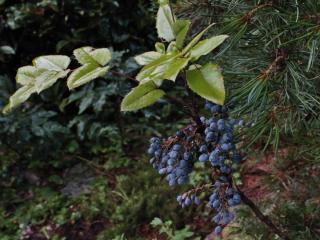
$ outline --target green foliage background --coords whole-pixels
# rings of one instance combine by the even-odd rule
[[[168,136],[173,133],[187,121],[182,111],[162,100],[155,106],[136,113],[120,114],[120,101],[132,86],[124,77],[108,74],[103,78],[95,81],[69,94],[64,83],[59,82],[39,96],[34,96],[22,107],[7,115],[0,115],[0,239],[78,239],[203,239],[212,231],[211,214],[204,206],[181,210],[175,201],[176,194],[184,189],[170,189],[149,166],[145,151],[148,139],[152,135]],[[266,154],[275,154],[270,144],[289,153],[284,155],[279,154],[260,184],[268,187],[267,196],[259,201],[259,206],[278,224],[286,230],[292,239],[320,239],[319,234],[319,183],[319,104],[319,33],[313,30],[319,24],[317,18],[295,21],[298,12],[303,16],[318,16],[320,9],[319,3],[309,0],[297,7],[294,1],[274,1],[274,9],[265,8],[256,12],[247,23],[240,20],[256,6],[266,2],[256,1],[176,1],[174,8],[178,15],[193,22],[191,35],[196,33],[211,22],[217,22],[219,26],[210,33],[230,34],[229,42],[205,60],[218,60],[224,71],[229,98],[234,105],[234,113],[256,122],[256,126],[245,135],[247,143],[255,143],[248,152],[248,162],[253,165],[264,161]],[[16,88],[14,78],[17,68],[26,65],[36,56],[55,53],[71,55],[73,49],[86,45],[112,48],[114,57],[111,64],[121,74],[132,76],[137,73],[139,67],[131,57],[152,49],[156,39],[155,22],[156,3],[151,1],[111,0],[97,1],[67,0],[46,0],[20,1],[0,0],[0,107],[3,107]],[[228,229],[231,239],[277,239],[244,207],[240,207],[237,222]],[[282,43],[291,40],[285,48],[289,50],[290,62],[280,68],[280,74],[269,76],[267,81],[255,81],[258,76],[273,62]],[[192,184],[197,185],[201,171],[192,177]],[[289,93],[279,100],[276,93],[281,90]],[[164,223],[150,224],[155,217],[162,218]],[[270,112],[277,111],[276,118],[270,120]],[[204,102],[196,98],[198,106]],[[178,95],[186,99],[187,93]],[[301,34],[306,28],[308,35]]]

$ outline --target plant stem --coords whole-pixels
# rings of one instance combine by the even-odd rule
[[[270,231],[271,231],[280,237],[285,240],[290,240],[290,238],[275,225],[268,216],[264,215],[251,199],[249,199],[238,187],[238,191],[241,197],[243,203],[247,205],[254,213],[256,217],[268,227]]]

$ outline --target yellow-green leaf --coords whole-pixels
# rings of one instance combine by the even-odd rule
[[[94,49],[93,47],[82,47],[74,50],[74,55],[78,62],[83,65],[88,64],[93,64],[97,65],[104,66],[111,60],[111,53],[108,48],[106,48]]]
[[[151,80],[150,77],[152,73],[153,72],[154,72],[156,68],[166,63],[167,62],[171,61],[177,57],[177,55],[162,55],[159,59],[155,60],[142,68],[136,77],[137,80],[139,81],[143,81],[145,82]]]
[[[184,41],[188,32],[191,22],[188,20],[178,20],[174,23],[173,27],[176,39],[176,45],[178,49],[181,49],[183,47]]]
[[[190,56],[193,61],[197,60],[200,57],[208,54],[225,41],[226,38],[228,38],[228,35],[218,35],[220,36],[215,36],[208,39],[203,40],[197,43],[190,51]]]
[[[189,88],[196,93],[202,97],[208,100],[218,104],[223,105],[225,98],[225,92],[223,76],[222,75],[216,64],[208,63],[199,69],[187,70],[187,80]]]
[[[151,52],[146,52],[140,55],[139,55],[134,58],[139,65],[146,65],[154,61],[155,60],[159,59],[162,55],[161,53],[153,51],[149,51]]]
[[[214,25],[216,24],[214,23],[210,25],[201,32],[190,41],[187,46],[183,49],[182,53],[183,55],[189,52],[200,40],[205,33]]]
[[[40,75],[47,70],[43,69],[39,69],[33,66],[25,66],[19,68],[16,75],[16,82],[22,85],[30,85],[35,83],[35,81],[36,77],[40,76]]]
[[[163,73],[161,77],[164,79],[166,79],[174,81],[176,80],[176,78],[181,70],[186,67],[189,61],[189,59],[185,58],[178,58],[176,59],[175,59],[171,62],[167,64],[163,67]]]
[[[37,93],[39,93],[44,90],[52,86],[58,79],[63,78],[67,76],[70,70],[65,70],[67,71],[62,71],[58,72],[54,71],[47,71],[43,72],[40,76],[36,77],[35,84],[36,89]]]
[[[131,92],[126,95],[121,104],[121,111],[134,111],[148,106],[154,103],[164,95],[165,93],[163,90],[157,89],[155,84],[153,82],[149,82],[145,84],[141,84],[135,88],[132,89]]]
[[[104,76],[107,72],[109,68],[108,66],[104,67],[99,67],[98,68],[96,64],[87,64],[80,67],[78,68],[72,72],[68,78],[67,83],[68,87],[70,90],[76,88],[93,80],[99,77],[100,77]]]
[[[10,97],[9,102],[4,108],[2,111],[4,112],[2,113],[6,113],[9,111],[13,108],[16,107],[27,100],[30,96],[32,93],[36,92],[35,86],[31,85],[25,85],[27,86],[23,86],[20,88]]]
[[[159,37],[169,42],[175,39],[175,33],[174,35],[173,25],[175,21],[175,18],[170,7],[168,3],[162,2],[164,3],[160,3],[160,6],[158,11],[157,14],[156,26],[158,34]]]
[[[56,71],[62,71],[66,69],[69,65],[71,60],[70,59],[68,56],[60,55],[49,55],[47,56],[42,56],[38,57],[33,60],[33,64],[36,68],[49,70]]]
[[[139,73],[137,77],[137,78],[141,83],[145,83],[151,81],[158,82],[156,81],[163,80],[170,80],[175,81],[175,80],[179,73],[183,68],[187,66],[189,59],[185,58],[171,58],[156,65],[151,68],[147,69],[144,71]]]

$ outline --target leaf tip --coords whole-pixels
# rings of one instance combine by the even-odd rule
[[[8,114],[9,113],[11,109],[11,105],[10,102],[2,109],[2,113],[4,114]]]

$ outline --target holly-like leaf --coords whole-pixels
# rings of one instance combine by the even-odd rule
[[[71,60],[70,59],[68,56],[60,55],[50,55],[46,56],[42,56],[38,57],[33,60],[33,64],[36,68],[40,69],[44,69],[52,71],[62,71],[66,69],[69,65]]]
[[[189,59],[185,58],[177,58],[169,62],[163,66],[158,74],[160,74],[161,78],[173,81],[177,80],[176,79],[176,78],[181,70],[186,67],[189,61]],[[162,74],[161,72],[162,70]]]
[[[151,81],[168,80],[175,81],[176,78],[181,70],[186,67],[189,61],[190,60],[186,58],[173,57],[166,59],[166,58],[161,62],[158,63],[149,68],[142,69],[142,71],[137,75],[137,79],[142,83],[145,83]]]
[[[195,68],[187,71],[187,80],[189,88],[196,93],[202,97],[217,104],[223,105],[225,98],[225,92],[223,76],[222,75],[216,64],[208,63],[199,69]]]
[[[164,95],[165,93],[163,90],[157,89],[156,85],[152,82],[147,82],[149,83],[142,84],[132,89],[131,92],[126,95],[121,104],[121,111],[135,111],[142,108],[146,107],[154,103]]]
[[[39,69],[33,66],[25,66],[19,68],[16,75],[16,82],[22,85],[31,85],[35,83],[37,77],[41,75],[41,74],[47,70],[43,69]]]
[[[220,36],[215,36],[208,39],[203,40],[197,43],[190,51],[190,56],[193,61],[195,61],[200,57],[208,54],[212,51],[217,47],[223,43],[228,37],[228,35],[218,35]]]
[[[74,50],[74,55],[79,63],[83,65],[88,64],[90,64],[100,66],[105,66],[111,59],[111,54],[109,50],[110,49],[105,48],[95,49],[92,47],[88,47],[82,47]]]
[[[205,33],[214,25],[216,24],[214,23],[210,25],[202,31],[189,42],[187,46],[183,49],[182,54],[184,55],[190,51],[200,40]]]
[[[191,22],[188,20],[178,20],[174,23],[173,27],[175,36],[176,36],[176,45],[178,49],[181,49],[183,47],[184,41],[189,30],[189,29]]]
[[[137,80],[142,82],[147,82],[153,80],[159,80],[157,79],[152,79],[152,73],[156,71],[156,69],[165,64],[171,61],[177,57],[177,55],[162,55],[159,59],[155,60],[142,68],[136,77]]]
[[[107,72],[109,68],[109,66],[103,67],[99,67],[98,68],[96,64],[87,64],[80,67],[78,68],[73,71],[68,78],[67,83],[68,87],[70,90],[76,88],[93,80],[99,77],[103,77]]]
[[[153,51],[149,51],[151,52],[146,52],[142,54],[137,56],[134,58],[139,65],[146,65],[160,58],[162,55],[161,53]]]
[[[63,78],[67,76],[70,70],[65,70],[67,71],[62,71],[58,72],[54,71],[47,71],[43,72],[40,76],[36,77],[35,84],[36,89],[37,93],[39,93],[44,90],[52,86],[58,79]]]
[[[36,90],[35,86],[31,85],[25,85],[27,86],[23,86],[20,88],[10,97],[9,102],[4,108],[2,111],[5,113],[9,112],[11,109],[19,105],[24,102],[29,98],[31,94],[32,94],[37,91]]]
[[[175,17],[167,1],[159,1],[160,5],[159,9],[157,13],[156,26],[159,38],[161,38],[169,42],[175,39],[175,35],[174,33],[173,26],[175,21]]]

